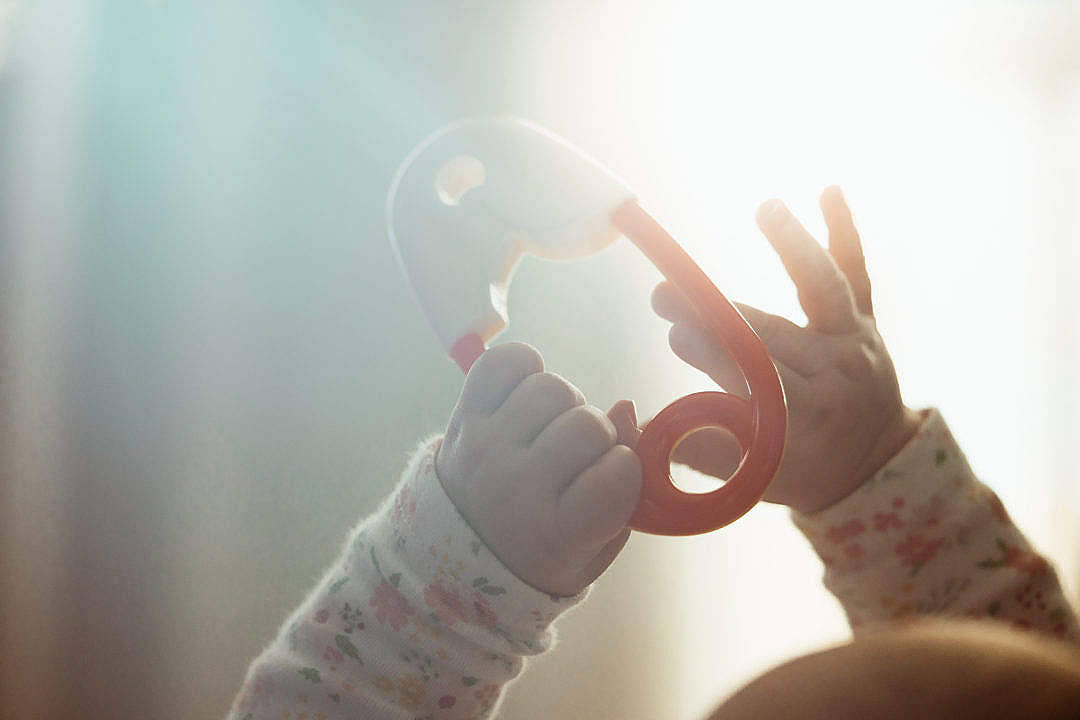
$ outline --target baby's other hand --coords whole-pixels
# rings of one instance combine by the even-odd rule
[[[737,305],[770,351],[783,382],[789,409],[788,436],[782,463],[764,498],[806,513],[816,512],[847,496],[881,467],[916,433],[921,415],[903,405],[893,364],[877,330],[872,308],[870,283],[857,231],[839,188],[828,188],[820,201],[830,235],[827,253],[780,201],[768,201],[758,209],[758,224],[779,255],[797,289],[799,299],[809,321],[806,328],[744,304]],[[668,339],[677,356],[705,373],[730,392],[747,397],[747,387],[735,362],[704,328],[696,312],[674,285],[662,282],[655,290],[652,304],[658,314],[674,323]],[[677,449],[673,459],[716,477],[729,476],[740,458],[739,448],[727,433],[705,429],[689,437]]]
[[[587,404],[581,392],[563,378],[544,371],[543,360],[535,349],[520,343],[508,343],[488,349],[471,368],[436,458],[436,471],[445,490],[461,514],[505,566],[535,588],[556,595],[574,595],[598,577],[618,555],[630,533],[626,525],[636,505],[641,483],[641,468],[635,453],[624,445],[616,445],[616,427],[602,411]]]

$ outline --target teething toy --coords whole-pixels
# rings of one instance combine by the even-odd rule
[[[733,522],[758,502],[779,467],[786,435],[786,404],[777,371],[766,349],[749,324],[662,226],[638,202],[631,191],[599,164],[545,129],[511,117],[461,121],[432,134],[408,155],[393,179],[387,202],[388,231],[400,263],[421,306],[443,346],[465,373],[508,321],[505,295],[516,265],[525,252],[549,259],[567,260],[600,251],[624,234],[687,296],[706,325],[739,365],[751,392],[748,401],[724,392],[699,392],[678,399],[659,412],[645,427],[636,449],[643,466],[643,487],[629,526],[640,531],[668,535],[688,535],[711,531]],[[704,494],[685,493],[672,485],[669,460],[676,445],[695,429],[714,426],[724,428],[734,435],[744,452],[738,468],[723,486]]]

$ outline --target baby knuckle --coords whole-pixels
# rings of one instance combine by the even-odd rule
[[[576,432],[583,441],[593,446],[605,449],[614,446],[617,439],[617,432],[615,426],[602,410],[593,406],[583,405],[574,409],[574,428]]]
[[[531,376],[527,381],[529,385],[528,390],[531,395],[541,396],[547,401],[558,407],[569,409],[584,404],[586,400],[580,390],[563,378],[553,373],[543,372]]]
[[[509,342],[490,348],[484,356],[489,364],[506,369],[513,369],[522,375],[530,375],[542,372],[544,368],[542,356],[536,349],[526,343],[518,342]]]
[[[879,353],[873,342],[861,339],[844,346],[836,357],[836,363],[839,370],[845,375],[852,378],[865,378],[874,374],[878,364]]]
[[[642,469],[640,460],[634,451],[625,445],[615,445],[608,452],[608,460],[612,475],[629,482],[636,482],[640,480],[642,475]]]

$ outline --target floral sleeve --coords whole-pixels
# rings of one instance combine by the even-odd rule
[[[229,716],[229,720],[329,720],[333,718],[460,720],[486,717],[494,713],[504,686],[521,672],[525,657],[543,652],[554,643],[552,620],[584,597],[559,598],[542,593],[515,577],[495,558],[457,512],[434,473],[437,440],[421,447],[389,500],[351,534],[342,556],[285,624],[274,641],[253,663]]]
[[[997,618],[1020,628],[1033,628],[1080,642],[1077,619],[1064,596],[1053,568],[1030,544],[1011,521],[997,495],[976,479],[938,411],[931,409],[911,442],[869,481],[844,500],[814,515],[792,514],[795,522],[825,563],[825,585],[840,600],[855,632],[866,626],[916,615],[942,615]]]

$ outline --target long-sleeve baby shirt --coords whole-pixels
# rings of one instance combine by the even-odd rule
[[[554,641],[552,621],[586,596],[556,597],[534,589],[504,568],[459,514],[434,473],[438,439],[422,445],[388,500],[350,534],[343,554],[281,630],[271,645],[252,663],[229,720],[329,720],[338,718],[460,720],[493,716],[506,685],[521,672],[526,658],[549,649]],[[931,410],[917,434],[897,456],[850,496],[817,514],[792,516],[826,565],[825,583],[843,605],[855,631],[873,624],[919,614],[993,617],[1077,640],[1077,621],[1048,562],[1033,551],[991,491],[976,480],[938,412]]]
[[[506,684],[521,672],[525,657],[546,651],[554,642],[553,620],[588,594],[560,598],[540,591],[517,578],[496,559],[455,508],[436,476],[434,459],[440,442],[439,438],[421,445],[389,499],[351,533],[342,556],[284,625],[275,641],[252,663],[229,720],[328,720],[337,718],[463,720],[492,716]]]

